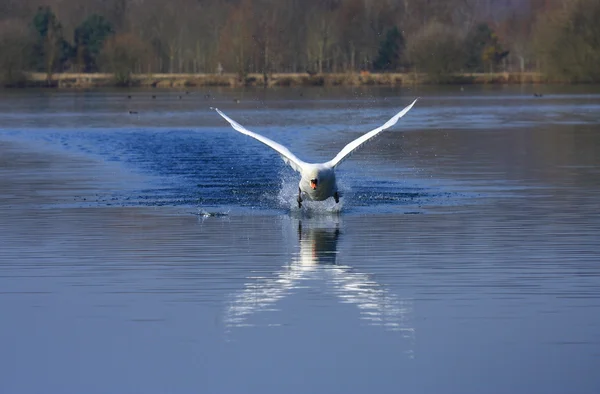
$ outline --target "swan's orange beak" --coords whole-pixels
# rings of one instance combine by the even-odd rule
[[[316,190],[317,186],[317,181],[314,179],[310,181],[310,185],[313,190]]]

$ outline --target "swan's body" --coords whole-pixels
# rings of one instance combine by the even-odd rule
[[[301,173],[301,179],[299,183],[300,197],[299,203],[301,203],[302,195],[313,201],[322,201],[332,197],[339,199],[335,197],[338,192],[334,167],[326,165],[328,163],[320,164],[311,164],[307,163]],[[315,189],[311,185],[311,180],[317,180],[317,186]]]
[[[249,130],[230,118],[218,109],[215,110],[236,130],[254,138],[278,152],[286,163],[290,165],[293,169],[301,174],[301,179],[299,183],[299,188],[298,203],[300,207],[304,198],[316,201],[322,201],[332,197],[339,203],[339,194],[336,181],[335,171],[336,167],[353,153],[358,148],[381,132],[396,124],[399,119],[403,116],[411,109],[418,99],[415,99],[411,104],[406,107],[389,120],[383,125],[369,132],[349,143],[330,161],[323,163],[307,163],[299,159],[285,147],[265,137],[255,133]]]

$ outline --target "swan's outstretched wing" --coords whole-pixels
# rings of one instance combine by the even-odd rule
[[[347,158],[358,148],[381,132],[396,124],[398,120],[406,114],[413,106],[417,102],[418,98],[409,105],[402,110],[389,120],[383,125],[367,133],[346,145],[332,160],[326,163],[332,167],[335,167]]]
[[[306,163],[299,159],[293,154],[285,147],[265,137],[251,131],[250,131],[235,121],[230,118],[218,109],[216,107],[215,109],[224,119],[228,121],[233,128],[241,133],[245,134],[256,139],[257,140],[270,147],[279,153],[284,161],[292,167],[296,171],[301,173],[303,168]]]

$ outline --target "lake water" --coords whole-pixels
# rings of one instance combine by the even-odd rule
[[[452,87],[328,89],[149,91],[5,91],[0,93],[0,393],[8,393],[510,393],[599,393],[600,383],[600,87],[557,87],[541,86],[542,97],[533,97],[534,87]],[[217,107],[247,127],[284,144],[305,161],[328,161],[347,143],[384,122],[419,95],[421,99],[400,122],[339,167],[342,202],[309,203],[300,211],[295,204],[298,177],[272,150],[230,128],[210,107]]]

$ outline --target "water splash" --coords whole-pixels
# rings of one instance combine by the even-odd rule
[[[199,208],[196,214],[201,217],[203,218],[214,217],[225,217],[229,216],[230,210],[224,211],[223,212],[217,211],[209,211],[202,208]]]
[[[340,190],[341,198],[339,203],[336,203],[332,197],[324,201],[316,201],[304,200],[302,204],[302,208],[298,207],[297,199],[298,193],[298,176],[287,171],[281,173],[281,184],[279,192],[277,196],[277,205],[293,213],[302,213],[313,216],[320,216],[318,215],[328,216],[332,214],[338,214],[343,210],[344,206],[346,193],[350,191],[343,182],[338,182],[338,186]]]

